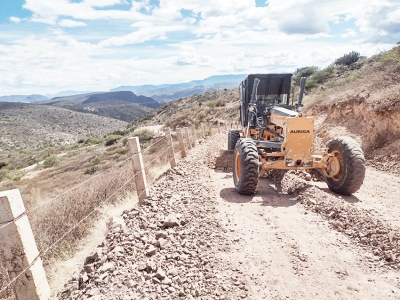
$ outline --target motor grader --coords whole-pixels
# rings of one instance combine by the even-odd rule
[[[239,85],[241,130],[230,130],[228,134],[228,150],[234,150],[233,167],[233,179],[236,190],[241,194],[249,195],[255,193],[259,178],[263,177],[268,170],[305,170],[316,169],[323,175],[328,186],[333,192],[345,195],[349,195],[357,191],[362,185],[365,174],[365,159],[362,149],[355,140],[349,137],[339,137],[332,139],[324,149],[317,149],[314,139],[314,130],[315,118],[302,113],[302,101],[306,78],[301,78],[299,95],[296,102],[290,99],[292,84],[292,74],[250,74]]]

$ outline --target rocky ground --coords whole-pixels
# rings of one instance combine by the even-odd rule
[[[273,172],[260,180],[257,193],[253,196],[240,196],[234,189],[230,167],[232,159],[231,154],[218,151],[225,148],[226,133],[200,141],[179,164],[177,168],[169,171],[152,187],[150,195],[139,210],[126,211],[121,217],[110,220],[109,231],[105,240],[86,260],[82,269],[74,275],[58,295],[59,299],[250,299],[400,299],[400,234],[398,229],[400,207],[398,190],[400,186],[400,178],[368,167],[366,178],[361,190],[348,198],[331,193],[324,182],[314,173],[296,172]]]

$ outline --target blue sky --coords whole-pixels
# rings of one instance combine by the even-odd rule
[[[312,65],[325,67],[337,58],[353,50],[369,56],[391,48],[400,40],[400,0],[367,1],[363,0],[218,0],[136,0],[0,0],[0,95],[54,93],[65,90],[104,91],[123,85],[175,83],[205,78],[214,75],[277,72],[293,72],[296,68]]]

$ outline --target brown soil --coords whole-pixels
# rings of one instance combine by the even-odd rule
[[[260,180],[256,194],[252,196],[241,196],[235,191],[231,171],[231,154],[218,151],[226,148],[225,133],[204,140],[195,147],[176,169],[171,171],[152,188],[151,195],[139,211],[127,211],[123,215],[125,225],[111,225],[106,239],[86,262],[87,266],[74,276],[60,295],[62,299],[283,299],[400,299],[400,246],[398,190],[400,186],[400,177],[368,167],[365,181],[360,190],[352,196],[344,197],[330,192],[325,183],[314,174],[308,182],[304,172],[272,172]]]

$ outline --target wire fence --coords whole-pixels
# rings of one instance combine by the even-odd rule
[[[26,271],[30,269],[39,258],[45,261],[47,255],[71,235],[74,241],[79,241],[88,231],[77,230],[81,226],[87,228],[84,224],[98,213],[105,203],[111,202],[119,196],[123,196],[123,194],[136,188],[133,182],[135,178],[141,171],[137,172],[131,176],[132,170],[128,163],[137,155],[142,154],[145,162],[144,169],[146,172],[146,177],[151,178],[148,182],[146,189],[151,186],[156,180],[159,174],[152,174],[149,168],[158,165],[165,165],[171,162],[169,154],[172,147],[178,158],[181,148],[178,141],[173,141],[171,146],[163,145],[163,143],[167,143],[167,136],[164,135],[149,145],[141,152],[130,156],[111,167],[72,187],[64,191],[58,195],[33,207],[25,212],[30,215],[31,222],[39,253],[26,268],[11,280],[4,275],[5,274],[0,255],[0,299],[5,299],[5,297],[10,297],[10,291],[13,285]],[[43,227],[51,221],[59,223],[52,225],[58,229],[45,240],[40,233],[48,229]],[[84,205],[90,194],[97,199],[90,205]],[[14,220],[0,225],[1,230],[18,220]],[[203,131],[200,127],[195,134],[194,139],[199,136],[203,136]],[[184,138],[187,147],[188,142],[192,143],[192,139]],[[139,199],[146,190],[144,190],[138,196]],[[79,207],[79,212],[72,209]],[[192,133],[189,128],[189,135]],[[73,194],[68,197],[71,192]]]

